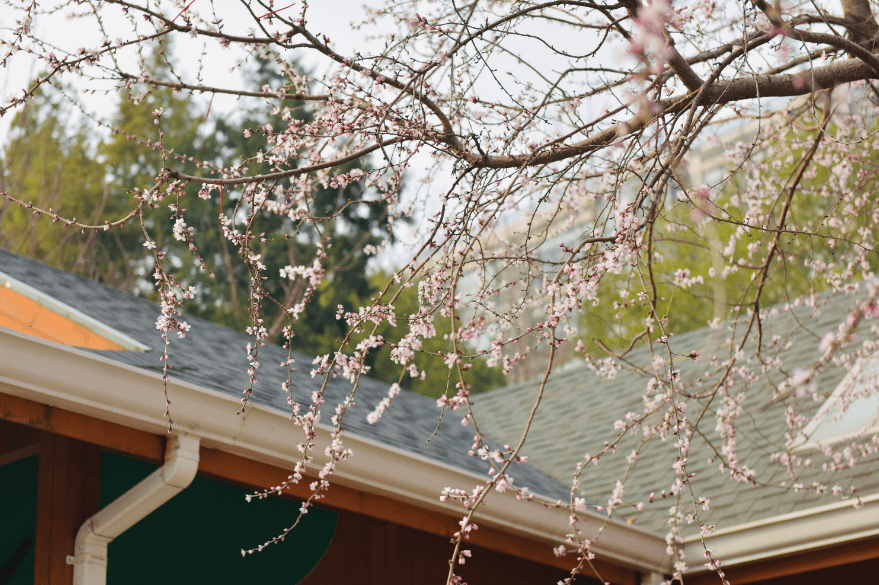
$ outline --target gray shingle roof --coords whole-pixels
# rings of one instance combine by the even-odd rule
[[[723,528],[834,502],[835,498],[790,489],[795,482],[780,464],[769,462],[769,454],[783,449],[787,429],[784,404],[760,410],[772,397],[772,385],[782,382],[787,376],[777,371],[762,373],[747,387],[736,375],[734,393],[744,392],[743,413],[738,422],[738,454],[740,463],[755,469],[757,482],[776,485],[786,481],[785,488],[736,483],[707,460],[713,455],[708,440],[719,446],[715,414],[718,403],[690,402],[687,415],[694,418],[703,407],[708,420],[699,425],[706,437],[694,437],[689,455],[688,471],[698,473],[692,482],[696,496],[710,497],[710,511],[700,513],[701,521]],[[642,399],[652,367],[646,346],[629,355],[630,366],[618,372],[614,379],[601,378],[585,365],[551,375],[523,452],[540,469],[569,485],[576,465],[588,453],[599,453],[605,442],[619,435],[612,425],[629,412],[644,413]],[[786,368],[808,368],[820,357],[817,349],[821,335],[834,330],[850,314],[853,298],[832,305],[830,296],[818,296],[816,309],[803,305],[770,317],[763,322],[763,339],[771,345],[762,353],[765,359],[779,358]],[[519,437],[540,385],[534,381],[476,396],[475,413],[479,427],[498,439],[510,442]],[[674,436],[666,440],[653,439],[642,447],[626,481],[625,502],[648,501],[649,494],[669,490],[676,476],[672,466],[678,453]],[[700,350],[699,362],[678,356],[675,362],[689,388],[699,388],[699,377],[713,369],[708,359],[715,351],[721,361],[729,356],[729,344],[724,339],[730,332],[705,329],[671,337],[671,347],[677,355]],[[606,454],[598,465],[588,467],[580,477],[582,493],[590,501],[604,503],[626,471],[628,455],[639,445],[643,434],[623,436],[614,454]],[[874,455],[851,468],[835,473],[822,473],[823,454],[811,451],[812,466],[799,470],[797,481],[808,487],[815,481],[830,487],[838,484],[846,490],[855,485],[862,496],[879,490],[879,462]],[[631,508],[619,508],[619,515],[648,530],[666,533],[672,498],[651,503],[640,513]],[[820,390],[828,394],[835,389],[847,371],[842,367],[828,367],[814,380]],[[808,398],[797,400],[798,413],[811,417],[821,405]],[[691,502],[681,510],[686,514],[694,510]],[[694,524],[682,532],[689,535],[697,530]],[[770,344],[774,334],[781,337],[777,345]],[[748,367],[760,370],[753,358]],[[704,350],[712,344],[717,349],[709,353]],[[860,331],[869,331],[869,322]]]
[[[488,471],[487,462],[465,455],[473,441],[472,426],[462,427],[459,417],[446,414],[435,436],[425,444],[436,428],[439,411],[433,399],[403,391],[377,424],[371,426],[365,418],[388,393],[387,384],[370,378],[361,379],[354,406],[345,415],[344,426],[346,432],[367,438],[447,464],[480,473]],[[160,308],[150,301],[59,270],[0,249],[0,271],[95,319],[151,348],[160,348],[162,341],[155,325]],[[171,377],[240,398],[248,384],[246,350],[250,337],[190,315],[184,315],[191,329],[184,339],[173,339],[170,349]],[[280,385],[286,378],[286,370],[274,366],[287,359],[287,351],[278,346],[268,345],[260,349],[261,368],[252,402],[286,412],[290,411]],[[521,465],[510,471],[518,486],[528,486],[533,492],[554,498],[563,497],[568,491],[557,481],[529,465]],[[297,371],[293,379],[294,398],[302,404],[309,404],[312,391],[319,389],[321,380],[310,376],[312,359],[301,355],[295,355]],[[91,351],[118,362],[152,371],[161,371],[158,351]],[[348,382],[338,380],[330,382],[325,398],[330,411],[351,392]]]

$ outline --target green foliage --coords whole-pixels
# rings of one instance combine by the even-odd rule
[[[678,333],[699,329],[714,319],[721,321],[752,308],[760,278],[760,270],[775,233],[769,231],[743,230],[733,223],[717,222],[705,223],[689,203],[675,202],[667,204],[654,227],[654,241],[663,253],[653,255],[653,282],[647,269],[645,249],[638,264],[632,271],[603,277],[599,297],[603,299],[617,299],[612,308],[606,304],[585,310],[581,320],[586,350],[592,357],[607,355],[601,344],[616,352],[627,349],[633,338],[645,329],[645,321],[650,314],[649,297],[654,284],[656,288],[658,317],[667,319],[666,330]],[[771,223],[777,221],[792,177],[816,136],[816,130],[794,129],[778,138],[771,151],[760,152],[760,161],[748,175],[742,173],[711,196],[715,203],[706,209],[719,213],[722,208],[734,219],[765,213]],[[759,307],[764,308],[813,292],[825,290],[831,285],[810,267],[817,264],[835,266],[835,242],[825,238],[788,233],[780,236],[770,272],[784,277],[767,278],[761,291]],[[834,161],[818,158],[801,180],[792,200],[788,218],[789,228],[813,230],[825,222],[834,203],[834,195],[824,190]],[[757,185],[767,194],[766,209],[758,210],[741,206],[739,194],[750,186]],[[859,228],[869,225],[868,217],[853,216],[848,219],[843,233],[856,233]],[[675,274],[687,270],[691,278],[700,276],[702,281],[685,288],[675,282]],[[853,172],[848,183],[851,189],[868,190],[858,183],[858,173]],[[836,134],[831,124],[827,130],[828,137]],[[846,270],[846,266],[836,266],[837,272]],[[874,256],[870,256],[871,263],[878,264]]]
[[[323,233],[319,234],[306,224],[296,224],[275,213],[259,213],[255,219],[252,231],[265,234],[265,242],[254,245],[265,266],[262,288],[273,298],[289,307],[301,299],[306,287],[302,280],[291,281],[280,276],[281,269],[288,265],[311,265],[322,239],[329,242],[327,284],[316,292],[294,325],[293,349],[311,355],[320,353],[345,336],[335,320],[335,307],[355,299],[368,298],[377,291],[366,275],[367,256],[362,250],[369,245],[378,246],[387,236],[384,204],[366,204],[356,202],[369,197],[357,183],[341,188],[321,188],[316,191],[310,211],[317,216],[330,217],[339,208],[345,209],[323,224]],[[220,193],[216,189],[207,200],[188,195],[184,205],[187,224],[195,229],[194,243],[212,270],[212,275],[191,264],[181,272],[180,280],[196,286],[199,291],[194,311],[201,316],[233,328],[242,329],[250,324],[248,309],[250,281],[245,263],[233,259],[239,251],[223,237],[219,221]],[[272,147],[262,129],[268,125],[279,130],[288,124],[281,115],[284,110],[307,121],[308,113],[301,101],[275,99],[269,104],[277,113],[267,116],[249,111],[245,99],[242,119],[217,119],[209,133],[200,139],[202,158],[208,162],[225,161],[227,168],[235,167],[252,175],[276,171],[262,155],[270,154]],[[249,75],[248,85],[284,90],[290,82],[268,59],[260,58]],[[271,342],[282,341],[282,328],[287,322],[284,310],[269,300],[262,305]],[[240,201],[240,192],[224,190],[224,211],[230,218]],[[164,242],[181,257],[188,257],[185,243]],[[338,172],[347,172],[358,167],[352,163]],[[245,138],[244,129],[252,130]]]
[[[105,167],[96,157],[97,144],[82,125],[70,125],[71,113],[57,94],[40,93],[13,117],[10,128],[10,139],[2,154],[2,171],[0,191],[8,191],[10,195],[45,209],[51,208],[60,214],[94,224],[102,223],[104,218],[122,218],[131,210],[130,200],[105,185]],[[44,218],[36,221],[30,211],[4,200],[0,204],[0,245],[14,252],[35,258],[54,266],[121,288],[130,288],[137,277],[132,259],[138,246],[136,233],[132,226],[108,231],[91,231],[85,234]]]
[[[167,88],[132,83],[111,120],[114,133],[103,142],[87,136],[82,127],[67,128],[63,122],[67,115],[59,98],[41,95],[13,119],[12,139],[4,154],[4,186],[12,195],[81,220],[124,216],[133,206],[132,189],[151,189],[164,165],[191,174],[214,175],[218,164],[254,175],[275,170],[262,155],[273,149],[261,127],[285,128],[284,110],[307,120],[308,112],[301,102],[273,99],[274,115],[259,115],[267,108],[247,108],[255,103],[243,101],[240,118],[211,117],[209,112],[200,112],[190,97]],[[306,287],[301,278],[292,281],[279,275],[286,265],[310,265],[322,240],[327,242],[328,273],[293,327],[292,349],[311,356],[336,351],[348,332],[346,322],[336,319],[338,305],[354,311],[379,293],[385,275],[368,276],[366,246],[378,246],[388,237],[385,204],[359,202],[370,197],[357,182],[342,188],[320,188],[315,194],[311,211],[316,216],[335,216],[322,224],[322,234],[305,224],[297,225],[271,212],[256,216],[253,231],[265,234],[265,241],[254,246],[265,264],[263,289],[286,307],[300,301]],[[195,186],[187,186],[179,203],[188,226],[194,228],[193,242],[209,270],[194,262],[188,244],[167,237],[176,216],[166,205],[145,212],[145,228],[167,256],[176,278],[186,286],[195,286],[199,294],[184,309],[212,321],[241,331],[251,323],[248,309],[250,282],[246,264],[235,258],[239,251],[223,237],[220,221],[220,191],[214,190],[207,199],[199,198]],[[84,233],[46,221],[33,221],[28,211],[6,203],[0,210],[0,246],[127,290],[135,289],[139,273],[149,273],[149,262],[140,253],[143,237],[137,219],[121,229]],[[368,356],[369,375],[436,398],[458,381],[438,356],[451,352],[449,320],[437,320],[437,336],[427,341],[415,362],[424,379],[413,379],[390,360],[390,351],[406,330],[383,324],[378,332],[388,343]],[[261,57],[249,75],[252,87],[288,88],[290,82],[271,61]],[[488,368],[481,358],[475,358],[466,378],[475,393],[503,384],[500,368]],[[262,307],[271,342],[282,342],[282,327],[288,323],[284,309],[267,300]],[[400,319],[418,309],[415,288],[402,291],[396,306]],[[149,58],[145,69],[156,79],[167,78],[160,53]],[[222,193],[225,215],[231,218],[241,194],[227,189]],[[149,283],[141,280],[139,288],[156,297]],[[182,153],[200,153],[199,160],[178,156]],[[153,110],[164,109],[158,126]],[[358,167],[352,164],[337,171],[346,173]]]
[[[376,333],[385,338],[385,344],[368,356],[367,363],[372,369],[369,374],[374,377],[390,383],[399,382],[402,388],[437,399],[448,391],[450,395],[456,392],[455,384],[459,381],[457,371],[448,368],[440,356],[453,352],[453,345],[448,337],[452,329],[449,317],[438,317],[435,321],[436,335],[424,341],[421,352],[416,353],[413,362],[421,374],[420,378],[413,378],[407,373],[403,374],[403,368],[391,360],[390,354],[396,343],[400,341],[407,331],[404,320],[406,316],[418,312],[417,286],[411,286],[402,291],[394,304],[399,326],[393,329],[386,321],[381,324]],[[505,384],[506,380],[501,367],[489,367],[483,357],[476,357],[463,359],[464,364],[471,366],[465,373],[465,380],[470,386],[471,393],[475,394],[487,391]],[[379,273],[371,277],[370,281],[376,287],[386,284],[390,279],[388,275]],[[350,304],[342,304],[348,311],[369,302],[368,298],[352,298]],[[371,329],[353,338],[353,346],[367,334],[371,333]],[[386,298],[392,298],[399,288],[399,284],[389,290]],[[464,353],[472,349],[464,346]]]
[[[196,172],[196,162],[177,153],[194,152],[198,137],[199,120],[190,97],[163,86],[148,88],[143,84],[133,83],[121,95],[117,111],[111,120],[113,135],[99,146],[111,191],[125,195],[132,202],[130,194],[134,189],[148,190],[153,187],[163,167],[169,166],[190,173]],[[173,224],[172,214],[165,206],[154,210],[145,210],[145,224],[160,248],[171,250],[172,255],[180,256],[174,240],[164,238]],[[168,78],[163,57],[164,53],[155,52],[148,60],[145,67],[150,76],[160,80]],[[164,111],[159,126],[153,112],[161,107]],[[190,202],[195,199],[196,187],[187,187]],[[197,214],[202,209],[192,209]]]

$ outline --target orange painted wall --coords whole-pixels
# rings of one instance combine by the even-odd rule
[[[101,350],[122,350],[123,348],[94,333],[87,328],[53,311],[18,293],[4,287],[0,286],[0,326],[43,339],[70,346]]]

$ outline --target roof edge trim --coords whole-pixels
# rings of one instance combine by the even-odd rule
[[[853,500],[843,501],[743,524],[720,530],[705,539],[705,544],[726,567],[844,543],[879,535],[879,493]],[[704,558],[701,536],[695,535],[685,539],[685,551],[688,559]],[[710,570],[706,565],[690,568],[692,574]]]
[[[94,333],[120,346],[127,351],[145,352],[150,351],[149,347],[66,304],[0,271],[0,285],[5,287],[74,322],[85,327]]]

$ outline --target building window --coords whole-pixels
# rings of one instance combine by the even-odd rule
[[[800,433],[794,447],[804,449],[813,448],[820,444],[832,444],[879,431],[879,361],[871,359],[859,360],[856,365],[837,387],[809,424]]]

